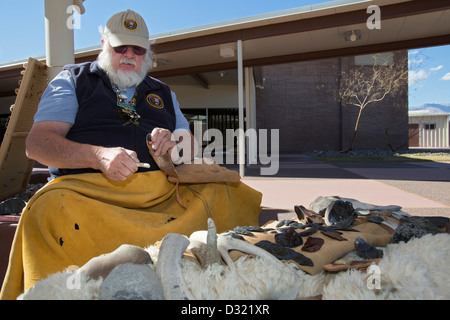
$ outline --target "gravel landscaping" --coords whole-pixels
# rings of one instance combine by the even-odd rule
[[[450,161],[450,149],[407,149],[393,152],[393,151],[377,149],[375,150],[356,150],[345,153],[338,151],[317,151],[307,152],[306,155],[325,161]]]

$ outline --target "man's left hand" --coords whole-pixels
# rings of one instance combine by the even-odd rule
[[[161,128],[155,128],[151,133],[151,139],[152,139],[150,143],[151,144],[156,156],[163,155],[170,151],[176,146],[176,142],[173,137],[172,132],[167,129]]]

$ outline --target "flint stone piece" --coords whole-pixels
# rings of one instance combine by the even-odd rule
[[[401,206],[395,205],[380,206],[368,203],[361,202],[355,199],[347,198],[342,198],[338,196],[330,196],[322,197],[324,196],[319,196],[310,204],[309,208],[324,217],[327,207],[331,205],[335,202],[339,200],[346,201],[350,202],[353,206],[354,210],[361,214],[361,212],[366,211],[372,211],[381,212],[381,213],[385,210],[389,211],[394,212],[401,210],[402,208]]]
[[[119,265],[114,268],[103,282],[100,288],[99,300],[164,300],[162,289],[155,271],[149,265],[127,263]]]
[[[310,204],[309,208],[313,211],[322,216],[325,216],[326,209],[335,202],[341,200],[341,198],[337,196],[326,196],[328,197],[319,196]]]
[[[23,209],[26,205],[26,202],[22,199],[18,197],[13,197],[1,202],[0,203],[0,215],[6,215],[17,214],[21,213]]]
[[[411,216],[413,217],[405,217],[401,219],[399,225],[395,231],[392,238],[392,243],[407,242],[413,238],[420,238],[427,234],[432,234],[434,235],[440,233],[440,230],[430,222],[430,221],[423,217]]]

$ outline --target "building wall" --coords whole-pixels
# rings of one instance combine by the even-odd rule
[[[432,115],[414,115],[409,117],[409,123],[412,125],[416,124],[418,132],[417,139],[417,147],[434,148],[447,148],[450,146],[449,141],[449,115],[445,114],[439,115],[440,114]]]
[[[338,59],[329,59],[318,62],[304,62],[262,67],[265,80],[264,89],[256,89],[256,116],[258,129],[280,129],[280,153],[294,153],[317,149],[330,150],[340,149],[340,136],[335,134],[340,131],[340,105],[335,100],[332,92],[337,89],[337,79]]]
[[[257,129],[280,129],[280,153],[295,153],[316,150],[344,150],[350,145],[359,108],[355,106],[341,104],[334,96],[339,87],[339,75],[341,70],[345,71],[354,66],[355,57],[344,57],[263,67],[265,82],[264,89],[257,89],[256,98]],[[363,112],[354,149],[390,149],[387,130],[391,139],[391,145],[395,148],[402,146],[408,148],[408,129],[407,90],[405,93],[394,98],[387,98],[381,102],[367,107]],[[395,60],[407,57],[407,51],[395,53]]]

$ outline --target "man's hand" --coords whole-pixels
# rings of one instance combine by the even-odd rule
[[[27,138],[26,145],[26,153],[29,158],[36,160],[45,165],[60,168],[74,169],[83,168],[91,168],[102,171],[108,178],[114,181],[124,181],[138,170],[137,164],[139,161],[135,152],[118,147],[116,148],[108,148],[85,144],[76,143],[67,139],[66,136],[72,125],[68,123],[52,121],[47,121],[34,124]]]
[[[149,142],[151,144],[156,156],[162,155],[169,153],[173,162],[177,165],[183,163],[191,163],[191,162],[197,154],[199,150],[199,145],[190,131],[184,130],[178,130],[173,133],[166,129],[159,128],[155,128],[150,135],[151,139]]]
[[[115,148],[99,148],[96,153],[96,156],[98,165],[98,169],[102,171],[106,176],[108,178],[114,181],[123,181],[127,179],[137,171],[138,169],[137,163],[139,162],[136,152],[119,147]]]
[[[167,152],[171,152],[174,147],[176,146],[176,142],[173,137],[172,132],[167,129],[159,128],[155,128],[151,133],[151,139],[150,143],[152,146],[153,150],[155,150],[155,155],[157,156],[166,154]]]

